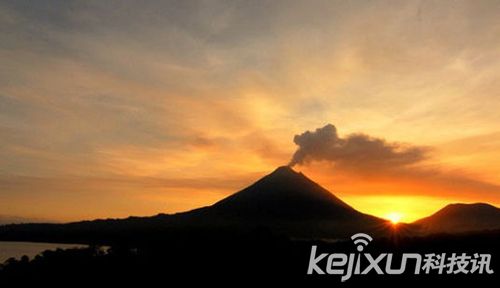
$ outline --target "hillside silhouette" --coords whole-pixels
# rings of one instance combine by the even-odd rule
[[[467,204],[458,203],[454,204],[450,204],[428,217],[413,222],[420,227],[422,233],[430,234],[437,233],[460,233],[474,231],[489,230],[500,229],[500,209],[488,204],[482,203]]]

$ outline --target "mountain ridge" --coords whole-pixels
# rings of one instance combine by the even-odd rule
[[[451,203],[431,215],[413,222],[413,224],[419,226],[422,233],[428,234],[441,233],[458,233],[475,231],[500,229],[500,208],[499,208],[487,203],[482,203]]]
[[[356,232],[363,231],[375,235],[386,234],[390,226],[388,221],[377,217],[359,212],[303,174],[287,166],[282,166],[247,187],[211,205],[176,214],[160,214],[148,217],[130,217],[122,219],[101,219],[60,224],[40,224],[8,225],[0,227],[0,239],[15,240],[16,237],[25,240],[47,240],[70,241],[81,239],[85,241],[97,241],[101,238],[114,239],[121,237],[132,237],[136,234],[155,232],[197,230],[222,230],[244,231],[265,230],[290,237],[309,238],[346,238]]]
[[[408,224],[402,223],[395,225],[386,220],[358,211],[312,180],[302,173],[294,170],[288,166],[281,166],[242,190],[230,195],[211,205],[173,214],[158,214],[154,216],[88,220],[63,224],[16,224],[0,226],[0,240],[46,241],[51,242],[71,242],[75,243],[120,241],[124,239],[140,240],[141,235],[181,233],[188,231],[252,231],[263,230],[289,237],[312,239],[332,238],[337,239],[350,237],[353,233],[363,232],[374,236],[389,237],[395,233],[405,236],[445,232],[457,232],[490,228],[495,229],[500,222],[500,218],[486,221],[500,209],[488,204],[451,204],[430,216]],[[469,225],[461,225],[459,221],[468,221]],[[478,212],[486,210],[490,211],[482,214]],[[479,213],[480,217],[473,216]]]

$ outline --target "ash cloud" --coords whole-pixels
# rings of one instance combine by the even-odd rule
[[[381,138],[372,137],[365,134],[351,134],[343,138],[339,137],[336,127],[331,124],[327,125],[314,131],[307,131],[294,137],[294,143],[299,146],[295,152],[288,166],[304,164],[314,161],[325,161],[333,163],[337,167],[353,170],[373,171],[383,169],[383,170],[406,167],[426,159],[429,149],[424,147],[398,143],[391,143]]]

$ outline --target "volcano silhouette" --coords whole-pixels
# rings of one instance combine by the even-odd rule
[[[236,218],[249,218],[266,220],[273,219],[277,219],[294,221],[299,220],[318,220],[328,218],[345,219],[358,216],[364,216],[323,188],[302,174],[294,171],[289,166],[283,166],[278,168],[273,172],[246,188],[218,202],[211,207],[217,215]]]
[[[300,172],[296,172],[288,166],[282,166],[241,191],[229,196],[210,206],[174,215],[176,217],[190,223],[190,225],[212,225],[233,226],[251,228],[259,227],[297,237],[347,237],[353,233],[359,231],[369,232],[376,235],[387,230],[390,224],[385,220],[359,212],[310,179]]]

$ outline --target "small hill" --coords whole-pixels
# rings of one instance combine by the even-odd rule
[[[458,233],[475,231],[500,229],[500,209],[489,204],[481,203],[467,204],[458,203],[454,204],[449,204],[432,215],[414,222],[416,225],[420,226],[422,232],[429,234],[434,233]]]

